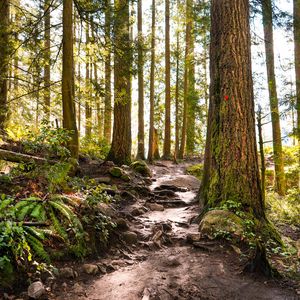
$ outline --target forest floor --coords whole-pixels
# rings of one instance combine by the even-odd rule
[[[178,165],[164,161],[150,167],[154,176],[150,187],[152,191],[158,191],[162,200],[157,203],[147,204],[145,199],[139,199],[135,202],[122,208],[119,213],[123,216],[127,216],[126,221],[132,235],[127,235],[127,243],[121,248],[112,249],[105,257],[88,261],[90,268],[96,265],[100,269],[105,266],[104,270],[94,275],[89,275],[81,273],[73,278],[56,282],[52,286],[50,299],[71,299],[110,300],[121,299],[128,300],[143,299],[263,299],[300,299],[299,291],[297,285],[293,285],[287,280],[271,280],[261,277],[242,273],[245,259],[238,249],[221,242],[209,241],[199,239],[198,226],[191,221],[199,215],[200,207],[194,200],[200,182],[194,177],[186,174],[187,162]],[[78,270],[84,266],[76,263],[64,265]],[[145,205],[152,209],[145,210]]]

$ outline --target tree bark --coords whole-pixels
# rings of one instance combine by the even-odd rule
[[[44,88],[45,86],[44,95],[44,110],[45,118],[49,123],[50,119],[50,81],[51,79],[50,70],[51,60],[50,62],[51,56],[51,43],[50,38],[51,30],[50,32],[51,22],[51,14],[50,16],[51,1],[49,0],[45,0],[44,3],[44,14],[45,20],[44,27],[44,60],[45,58],[44,67]]]
[[[271,0],[262,0],[263,25],[264,29],[265,51],[266,55],[266,59],[267,75],[269,95],[271,115],[272,125],[273,143],[274,161],[275,169],[276,189],[279,194],[284,196],[286,188],[285,183],[284,164],[282,150],[281,132],[278,99],[276,85],[275,71],[274,56],[273,33],[273,25],[272,4]]]
[[[255,130],[255,122],[253,88],[251,64],[249,13],[249,0],[234,1],[230,0],[212,0],[211,7],[211,35],[210,58],[210,74],[211,78],[209,116],[206,147],[204,175],[200,191],[200,196],[206,206],[212,208],[217,207],[229,200],[239,202],[242,210],[253,213],[256,218],[261,219],[265,217],[265,209],[260,186]]]
[[[142,0],[138,0],[138,143],[137,158],[143,160],[145,159],[144,132],[144,74],[143,70],[144,66],[143,40],[142,21]]]
[[[104,116],[104,136],[108,144],[111,140],[112,116],[112,112],[111,89],[111,10],[110,6],[111,4],[110,0],[106,0],[105,21],[105,37],[106,45],[105,43],[106,48],[105,65],[105,96],[104,103],[105,101]]]
[[[164,145],[164,149],[163,156],[166,160],[171,158],[171,104],[170,81],[170,74],[171,76],[170,69],[170,0],[165,0],[165,122]]]
[[[148,154],[148,158],[149,162],[152,162],[154,157],[154,95],[155,89],[154,91],[155,85],[154,87],[155,80],[154,75],[155,77],[155,51],[156,27],[155,22],[156,24],[156,20],[155,13],[156,15],[156,10],[155,6],[156,6],[155,0],[152,0],[152,26],[151,31],[152,29],[151,38],[151,57],[150,78],[150,114],[149,119],[150,117],[149,124],[149,141]]]
[[[296,86],[296,102],[297,120],[297,124],[296,133],[298,141],[299,144],[300,142],[300,0],[294,0],[294,14],[293,12],[294,20],[294,42],[295,64]]]
[[[68,145],[71,154],[74,159],[78,159],[78,133],[76,125],[76,118],[74,98],[74,85],[73,54],[73,13],[73,4],[72,0],[63,0],[63,48],[62,81],[62,93],[63,115],[63,127],[70,131],[70,135],[71,139]]]
[[[119,165],[131,163],[131,75],[131,63],[132,59],[131,52],[131,44],[129,32],[129,0],[115,0],[115,17],[114,64],[114,115],[113,136],[111,148],[107,158],[108,159]]]
[[[8,78],[8,71],[9,49],[9,34],[8,30],[9,24],[9,19],[10,9],[9,0],[2,0],[0,4],[0,132],[4,133],[5,127],[5,123],[7,119],[8,109],[7,99],[8,95],[7,85],[8,83],[7,76]]]

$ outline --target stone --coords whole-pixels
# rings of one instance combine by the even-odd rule
[[[164,206],[160,204],[154,203],[149,203],[148,206],[151,211],[164,211]]]
[[[87,274],[92,275],[96,275],[99,271],[99,270],[97,265],[89,264],[84,264],[82,267],[83,272],[85,272]]]
[[[84,294],[85,290],[79,283],[75,283],[73,286],[72,292],[76,294]]]
[[[200,235],[198,232],[197,234],[193,233],[189,233],[188,235],[187,233],[186,239],[187,243],[192,244],[195,242],[199,242],[200,240]]]
[[[105,266],[100,264],[97,265],[100,273],[102,274],[106,274],[107,272],[107,270]]]
[[[60,276],[60,277],[69,279],[73,279],[77,277],[77,275],[75,271],[70,267],[64,267],[66,268],[61,268],[59,272]]]
[[[100,177],[94,178],[94,179],[97,185],[98,184],[102,184],[100,183],[109,184],[111,182],[111,178],[109,177],[102,176],[104,177]]]
[[[238,241],[242,238],[243,234],[243,223],[241,218],[236,215],[232,212],[225,210],[211,210],[206,213],[202,219],[199,225],[199,230],[202,236],[206,236],[212,239],[216,236],[222,236],[222,233],[229,234],[233,237],[237,237]]]
[[[45,296],[46,291],[44,286],[42,282],[40,281],[35,281],[37,282],[33,282],[28,288],[28,296],[31,298],[36,299],[40,299],[44,294]]]
[[[122,234],[122,238],[126,244],[131,245],[136,244],[138,242],[138,238],[136,233],[135,232],[127,231]]]
[[[119,218],[114,222],[117,224],[117,228],[121,230],[128,230],[129,228],[127,221],[123,218]]]
[[[109,169],[109,173],[114,177],[119,178],[123,175],[123,170],[119,167],[113,167]]]
[[[139,216],[145,213],[147,211],[142,207],[138,207],[134,208],[131,212],[131,215],[134,216]]]
[[[105,215],[112,217],[116,214],[114,209],[109,205],[105,203],[101,202],[97,204],[97,207],[98,211]]]
[[[129,175],[125,173],[126,174],[122,174],[122,176],[120,178],[124,181],[129,182],[131,179]]]
[[[151,171],[147,164],[143,161],[142,160],[138,160],[134,162],[129,166],[138,173],[145,177],[150,177],[152,176]]]
[[[136,201],[136,196],[131,193],[132,192],[126,191],[122,191],[120,194],[121,198],[126,200],[129,201]]]

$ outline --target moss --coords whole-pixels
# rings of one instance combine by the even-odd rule
[[[120,178],[123,174],[123,170],[121,168],[117,167],[112,167],[109,171],[109,172],[113,177]]]
[[[138,160],[134,162],[129,166],[138,173],[145,177],[151,177],[151,171],[147,164],[143,161],[142,160]]]
[[[203,172],[204,166],[202,163],[200,164],[193,165],[187,168],[187,173],[196,177],[201,180],[203,175]]]

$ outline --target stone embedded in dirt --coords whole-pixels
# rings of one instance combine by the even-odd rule
[[[136,198],[131,192],[127,191],[122,191],[120,194],[121,198],[126,200],[129,201],[136,201]]]
[[[134,208],[131,212],[131,215],[134,216],[139,216],[145,213],[146,211],[147,213],[147,209],[144,207],[138,207]]]
[[[189,233],[188,235],[187,233],[186,239],[187,243],[192,244],[195,242],[199,242],[200,240],[200,234],[198,233],[194,234],[196,233]]]
[[[102,176],[104,177],[100,177],[94,178],[94,180],[96,183],[97,184],[102,184],[100,183],[109,184],[111,182],[111,178],[109,177]]]
[[[106,274],[107,272],[107,270],[105,266],[100,264],[97,264],[99,271],[101,274]]]
[[[136,185],[135,188],[135,189],[139,195],[144,196],[149,196],[147,195],[151,194],[151,189],[147,186],[139,184],[140,185]]]
[[[99,271],[99,270],[97,265],[89,264],[84,264],[82,267],[83,272],[85,272],[87,274],[92,275],[96,275]]]
[[[59,274],[61,278],[73,279],[77,277],[78,275],[76,271],[75,271],[70,267],[64,267],[66,268],[61,268],[59,272]]]
[[[154,203],[149,203],[148,206],[151,211],[164,211],[164,206],[160,204]]]
[[[152,176],[151,171],[147,164],[143,161],[141,160],[139,160],[134,162],[129,166],[138,173],[145,177],[150,177]]]
[[[101,202],[97,204],[97,208],[101,213],[110,217],[116,216],[115,215],[116,213],[112,206],[108,204]]]
[[[166,207],[184,207],[189,205],[184,201],[180,199],[173,199],[157,200],[155,198],[155,201],[156,203],[164,205]]]
[[[137,243],[138,242],[138,238],[136,233],[135,232],[127,231],[122,234],[122,238],[125,243],[129,245],[132,245]]]
[[[73,285],[72,292],[78,295],[84,294],[85,293],[85,289],[78,283],[76,283]]]
[[[156,190],[154,191],[155,195],[164,196],[170,197],[174,197],[176,196],[175,192],[171,190],[164,189],[162,190]]]
[[[158,191],[161,190],[170,190],[176,192],[186,192],[190,189],[184,187],[180,187],[175,185],[167,184],[161,184],[161,185],[156,187],[154,190]]]
[[[120,218],[116,219],[115,223],[117,224],[117,228],[121,230],[128,230],[129,228],[127,221],[123,218]]]
[[[108,264],[106,267],[107,272],[110,272],[108,273],[113,272],[117,270],[116,267],[111,264]]]
[[[44,286],[42,282],[40,281],[35,281],[37,282],[33,282],[28,288],[28,296],[31,298],[35,299],[39,299],[46,294],[46,291]]]
[[[115,167],[115,166],[109,169],[109,173],[114,177],[119,178],[123,175],[123,170],[119,167]]]

